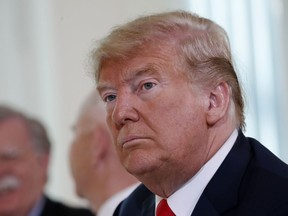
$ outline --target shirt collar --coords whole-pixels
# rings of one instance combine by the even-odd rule
[[[222,146],[208,162],[186,183],[179,189],[174,193],[167,199],[168,204],[172,211],[177,215],[186,216],[190,216],[194,209],[202,193],[209,182],[228,154],[236,140],[238,133],[239,132],[235,129],[230,136]],[[162,198],[156,195],[155,205],[156,207]],[[189,199],[186,198],[189,197]]]
[[[113,215],[113,213],[120,202],[130,195],[130,193],[140,184],[138,183],[136,184],[134,184],[128,187],[112,196],[101,205],[97,212],[97,216],[102,216]]]
[[[45,204],[45,199],[43,195],[37,202],[32,209],[28,215],[29,216],[40,216]]]

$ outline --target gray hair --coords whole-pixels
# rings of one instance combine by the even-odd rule
[[[37,152],[42,153],[49,154],[50,152],[51,147],[51,143],[46,130],[43,124],[38,120],[30,117],[15,109],[13,109],[7,106],[1,105],[0,106],[0,123],[10,119],[20,119],[26,126],[28,131],[31,138],[31,142],[33,146]]]
[[[80,109],[78,116],[78,120],[86,116],[87,119],[87,116],[90,120],[91,121],[87,121],[86,124],[85,128],[82,128],[82,130],[88,130],[88,131],[94,128],[96,124],[104,122],[106,126],[106,110],[105,105],[99,94],[96,89],[93,89],[93,90],[87,97],[83,103]]]

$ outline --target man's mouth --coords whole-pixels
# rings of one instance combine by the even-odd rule
[[[145,138],[140,136],[136,136],[132,135],[134,136],[128,136],[123,139],[121,139],[120,144],[122,148],[128,148],[133,146],[137,143],[136,142],[146,139]]]

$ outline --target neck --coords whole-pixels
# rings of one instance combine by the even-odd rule
[[[190,161],[194,159],[188,154],[188,159],[179,160],[179,159],[168,163],[166,167],[162,167],[161,169],[156,169],[152,172],[147,173],[139,178],[140,181],[143,182],[146,187],[154,193],[162,197],[167,198],[175,192],[195,175],[207,161],[209,161],[221,147],[233,132],[236,127],[232,124],[225,124],[227,125],[216,126],[209,128],[208,133],[208,137],[206,145],[205,151],[201,152],[201,156],[195,159],[196,163],[194,161],[192,166]]]

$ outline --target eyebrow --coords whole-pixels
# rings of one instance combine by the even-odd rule
[[[153,64],[147,64],[146,66],[141,68],[129,71],[127,73],[126,77],[124,78],[124,82],[128,83],[144,75],[157,74],[157,70],[155,68]],[[115,89],[109,82],[105,82],[105,81],[101,83],[100,82],[98,83],[96,88],[98,91],[99,92],[107,90]]]
[[[99,93],[103,91],[114,89],[114,87],[112,87],[108,82],[104,82],[102,83],[98,83],[96,89]]]
[[[9,149],[4,149],[4,150],[0,152],[0,158],[14,158],[18,156],[21,152],[21,150],[13,148],[7,148]]]
[[[156,72],[156,71],[152,65],[148,65],[144,68],[142,68],[137,71],[136,69],[136,73],[133,75],[133,79],[135,77],[139,77],[143,75],[155,74]]]

